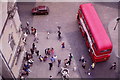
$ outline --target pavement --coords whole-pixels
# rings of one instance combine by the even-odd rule
[[[113,48],[112,52],[114,52],[116,57],[118,61],[117,62],[118,68],[117,72],[118,70],[118,76],[120,79],[120,54],[118,48],[119,50],[119,44],[120,46],[119,39],[119,34],[118,36],[119,33],[118,32],[120,29],[118,28],[120,24],[120,21],[117,25],[117,23],[116,19],[118,18],[116,18],[111,21],[110,22],[108,26],[108,30],[111,38],[111,40],[113,44]],[[116,26],[116,29],[114,31],[114,27]]]
[[[115,53],[116,57],[120,57],[118,53],[118,25],[120,24],[117,24],[115,31],[114,28],[116,24],[117,23],[116,18],[111,21],[110,22],[108,25],[108,29],[111,39],[111,40],[113,44],[113,50]]]
[[[22,22],[25,26],[25,22],[28,21],[29,21],[31,26],[33,26],[37,28],[38,32],[39,43],[36,43],[36,45],[40,51],[41,54],[44,55],[44,49],[49,47],[53,47],[55,50],[55,54],[63,60],[68,57],[69,52],[71,52],[74,56],[73,65],[70,66],[70,73],[72,76],[70,77],[85,78],[118,78],[118,70],[109,70],[109,68],[114,61],[118,62],[118,58],[117,54],[118,46],[115,44],[118,44],[117,39],[118,39],[117,35],[118,36],[117,32],[118,26],[115,31],[113,31],[114,25],[115,27],[116,20],[115,20],[118,15],[118,8],[117,3],[93,3],[98,14],[102,22],[105,29],[113,44],[113,50],[110,59],[107,61],[99,63],[97,63],[94,70],[90,72],[93,74],[89,76],[84,73],[88,70],[92,62],[87,48],[80,32],[78,26],[76,19],[76,15],[79,5],[84,3],[69,3],[65,2],[61,3],[55,3],[41,2],[37,3],[19,3],[19,12],[21,19]],[[34,55],[34,59],[35,61],[32,67],[31,66],[31,71],[32,71],[28,77],[29,78],[48,78],[50,74],[51,75],[56,78],[58,78],[61,76],[56,76],[56,74],[59,69],[58,67],[57,69],[57,63],[55,63],[53,68],[50,72],[48,69],[49,67],[48,62],[49,64],[49,59],[48,61],[44,63],[40,63],[36,55]],[[31,8],[32,8],[39,5],[45,5],[49,6],[50,10],[50,14],[47,16],[33,16],[30,14]],[[58,24],[59,26],[60,24],[62,31],[62,37],[63,37],[62,41],[65,41],[66,48],[63,50],[61,48],[61,41],[58,41],[57,38],[57,33],[56,33]],[[79,59],[81,55],[83,55],[87,61],[87,68],[84,70],[81,66],[81,62],[79,62]],[[33,36],[29,34],[26,47],[28,51],[30,49],[33,42]],[[51,32],[50,33],[50,39],[46,40],[47,35],[47,31]],[[76,72],[72,72],[72,71],[74,64],[77,68],[77,70]],[[74,76],[75,73],[78,76]]]
[[[71,49],[63,33],[62,35],[62,39],[60,40],[57,39],[57,34],[56,32],[58,31],[54,32],[50,32],[49,39],[47,39],[47,31],[42,31],[44,32],[38,32],[38,39],[39,37],[38,43],[35,43],[35,46],[36,44],[38,50],[39,50],[41,55],[43,56],[45,55],[44,50],[47,48],[49,48],[53,47],[55,51],[55,55],[57,55],[57,59],[60,59],[62,60],[61,65],[62,66],[58,67],[57,66],[57,60],[56,61],[53,65],[53,67],[51,71],[49,69],[49,64],[47,63],[51,62],[49,58],[48,59],[46,62],[40,62],[37,56],[37,55],[34,54],[34,58],[33,56],[34,61],[33,66],[30,68],[31,72],[28,77],[29,78],[49,78],[50,75],[54,77],[52,78],[59,78],[62,76],[60,75],[57,76],[58,71],[62,68],[61,67],[63,67],[64,63],[64,59],[68,58],[66,59],[68,59],[69,55]],[[68,68],[70,72],[70,78],[80,78],[80,76],[78,70],[74,71],[73,72],[73,67],[77,67],[76,65],[76,61],[74,59],[73,57],[71,65]],[[34,39],[33,35],[29,35],[28,38],[29,36],[28,40],[32,42],[27,43],[27,45],[30,46],[26,48],[29,50],[31,46],[31,43],[35,42],[32,40]],[[64,40],[65,44],[65,48],[63,49],[61,48],[61,44]],[[39,74],[36,74],[37,73]],[[35,74],[37,75],[34,75]]]

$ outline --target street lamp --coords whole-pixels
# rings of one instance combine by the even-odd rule
[[[117,18],[116,20],[117,22],[114,28],[114,30],[115,30],[120,20],[120,18]]]

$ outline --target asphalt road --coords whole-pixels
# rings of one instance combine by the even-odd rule
[[[18,8],[21,20],[23,24],[23,26],[25,26],[25,22],[28,21],[30,22],[30,25],[36,27],[38,31],[49,31],[52,33],[56,32],[57,28],[57,26],[61,26],[61,30],[63,35],[64,33],[63,39],[65,36],[67,40],[70,45],[71,49],[71,51],[73,54],[77,63],[77,65],[79,68],[79,73],[82,78],[116,78],[118,77],[118,73],[117,70],[111,70],[110,72],[109,68],[114,61],[118,62],[115,54],[114,51],[113,51],[109,60],[105,62],[97,63],[94,70],[91,73],[93,74],[90,76],[86,75],[85,72],[88,69],[84,70],[81,66],[81,62],[79,62],[79,59],[81,55],[85,56],[85,60],[87,61],[87,68],[89,68],[89,67],[92,62],[85,44],[84,39],[83,39],[79,30],[78,25],[76,19],[76,15],[79,5],[84,3],[72,2],[62,2],[58,3],[52,2],[40,2],[36,3],[32,2],[31,3],[29,2],[25,3],[21,2],[22,3],[18,3]],[[114,19],[118,16],[118,4],[116,3],[111,3],[106,2],[106,3],[101,2],[99,3],[93,3],[98,14],[109,36],[110,36],[109,32],[108,31],[108,25],[109,21],[113,20]],[[31,9],[36,6],[38,6],[39,5],[45,5],[49,7],[50,8],[50,12],[49,15],[44,15],[32,16],[31,13]]]

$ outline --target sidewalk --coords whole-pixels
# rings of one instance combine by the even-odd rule
[[[108,26],[108,28],[110,35],[113,45],[113,53],[114,51],[116,58],[117,56],[118,63],[117,63],[118,65],[120,61],[119,58],[120,60],[120,53],[117,52],[119,52],[118,47],[119,49],[118,45],[119,47],[119,39],[118,38],[119,34],[118,36],[119,32],[118,34],[119,29],[118,28],[119,26],[118,25],[120,25],[120,21],[117,25],[115,31],[114,28],[117,22],[115,18],[114,20],[112,20]],[[118,70],[117,70],[119,75],[120,71],[119,65],[118,66]],[[120,78],[120,74],[119,76],[118,74],[118,78]]]
[[[61,77],[59,74],[57,77],[57,74],[60,69],[61,66],[62,68],[64,59],[66,59],[67,58],[68,60],[68,56],[70,52],[70,47],[63,33],[62,34],[62,41],[59,41],[57,38],[57,33],[55,32],[51,32],[49,36],[49,39],[46,39],[47,35],[47,32],[45,31],[41,31],[43,32],[38,32],[38,36],[39,40],[37,44],[36,42],[37,49],[39,49],[41,55],[43,56],[45,55],[44,51],[46,48],[50,48],[53,47],[55,52],[55,55],[57,55],[57,59],[61,59],[62,61],[61,60],[61,65],[58,69],[57,64],[57,60],[53,65],[53,67],[51,71],[49,69],[49,64],[47,63],[51,62],[49,58],[46,62],[40,62],[36,54],[34,54],[33,59],[34,57],[34,62],[32,67],[30,68],[31,72],[28,77],[29,78],[49,78],[50,75],[54,77],[52,78],[61,78]],[[71,64],[68,69],[69,69],[70,75],[69,73],[71,79],[72,78],[80,78],[78,70],[74,71],[73,72],[73,67],[77,67],[76,63],[73,57]],[[28,35],[28,40],[26,41],[29,41],[27,49],[28,50],[30,49],[33,42],[33,37],[31,34],[29,37]],[[63,40],[65,43],[65,48],[63,49],[61,48],[61,44]]]
[[[116,19],[112,20],[108,25],[108,29],[111,39],[111,40],[113,44],[113,50],[115,53],[116,57],[120,57],[118,54],[118,24],[115,30],[114,29],[115,26],[117,22]]]

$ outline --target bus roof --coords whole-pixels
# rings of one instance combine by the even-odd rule
[[[88,25],[88,27],[91,33],[96,44],[98,50],[100,51],[108,49],[112,49],[112,44],[103,26],[94,8],[92,4],[90,3],[86,4],[84,4],[80,5],[80,8]]]

